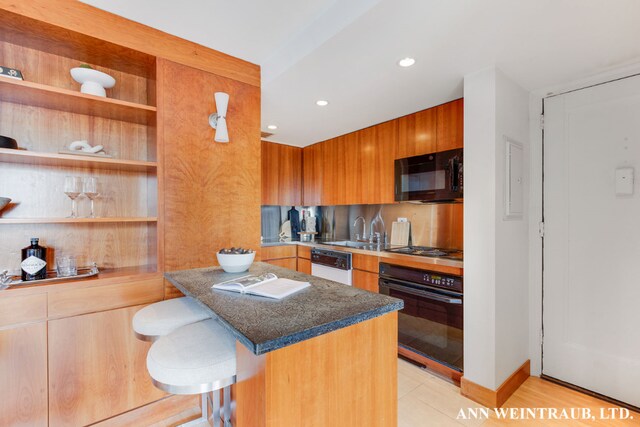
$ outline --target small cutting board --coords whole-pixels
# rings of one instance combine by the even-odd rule
[[[400,222],[394,221],[392,224],[391,237],[390,244],[396,246],[408,246],[410,231],[410,222]]]

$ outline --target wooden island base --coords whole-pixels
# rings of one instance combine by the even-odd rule
[[[232,424],[237,427],[271,427],[294,426],[307,427],[337,425],[356,427],[397,426],[397,311],[258,356],[237,341],[237,383],[234,390],[235,405]]]

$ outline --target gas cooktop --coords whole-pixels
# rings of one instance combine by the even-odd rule
[[[404,254],[446,259],[461,261],[463,260],[463,253],[461,250],[453,249],[447,249],[419,246],[407,246],[398,248],[386,249],[388,252]]]

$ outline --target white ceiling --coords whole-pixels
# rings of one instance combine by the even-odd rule
[[[497,66],[528,90],[546,88],[640,61],[640,0],[271,0],[183,0],[83,0],[90,4],[262,66],[262,127],[272,124],[279,126],[271,140],[293,145],[304,146],[461,97],[464,75],[491,66]],[[404,56],[414,57],[417,62],[413,67],[404,70],[395,63]],[[315,105],[317,99],[329,100],[329,106],[322,108]]]

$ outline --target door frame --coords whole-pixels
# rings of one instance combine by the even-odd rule
[[[543,220],[544,216],[543,174],[544,170],[544,131],[540,118],[543,113],[544,101],[547,98],[629,77],[640,74],[640,62],[607,71],[585,78],[530,92],[529,108],[530,118],[530,178],[529,229],[529,354],[531,365],[531,376],[540,376],[542,372],[543,344],[543,294],[544,290],[543,277],[543,248],[544,238],[540,238],[539,225]]]

